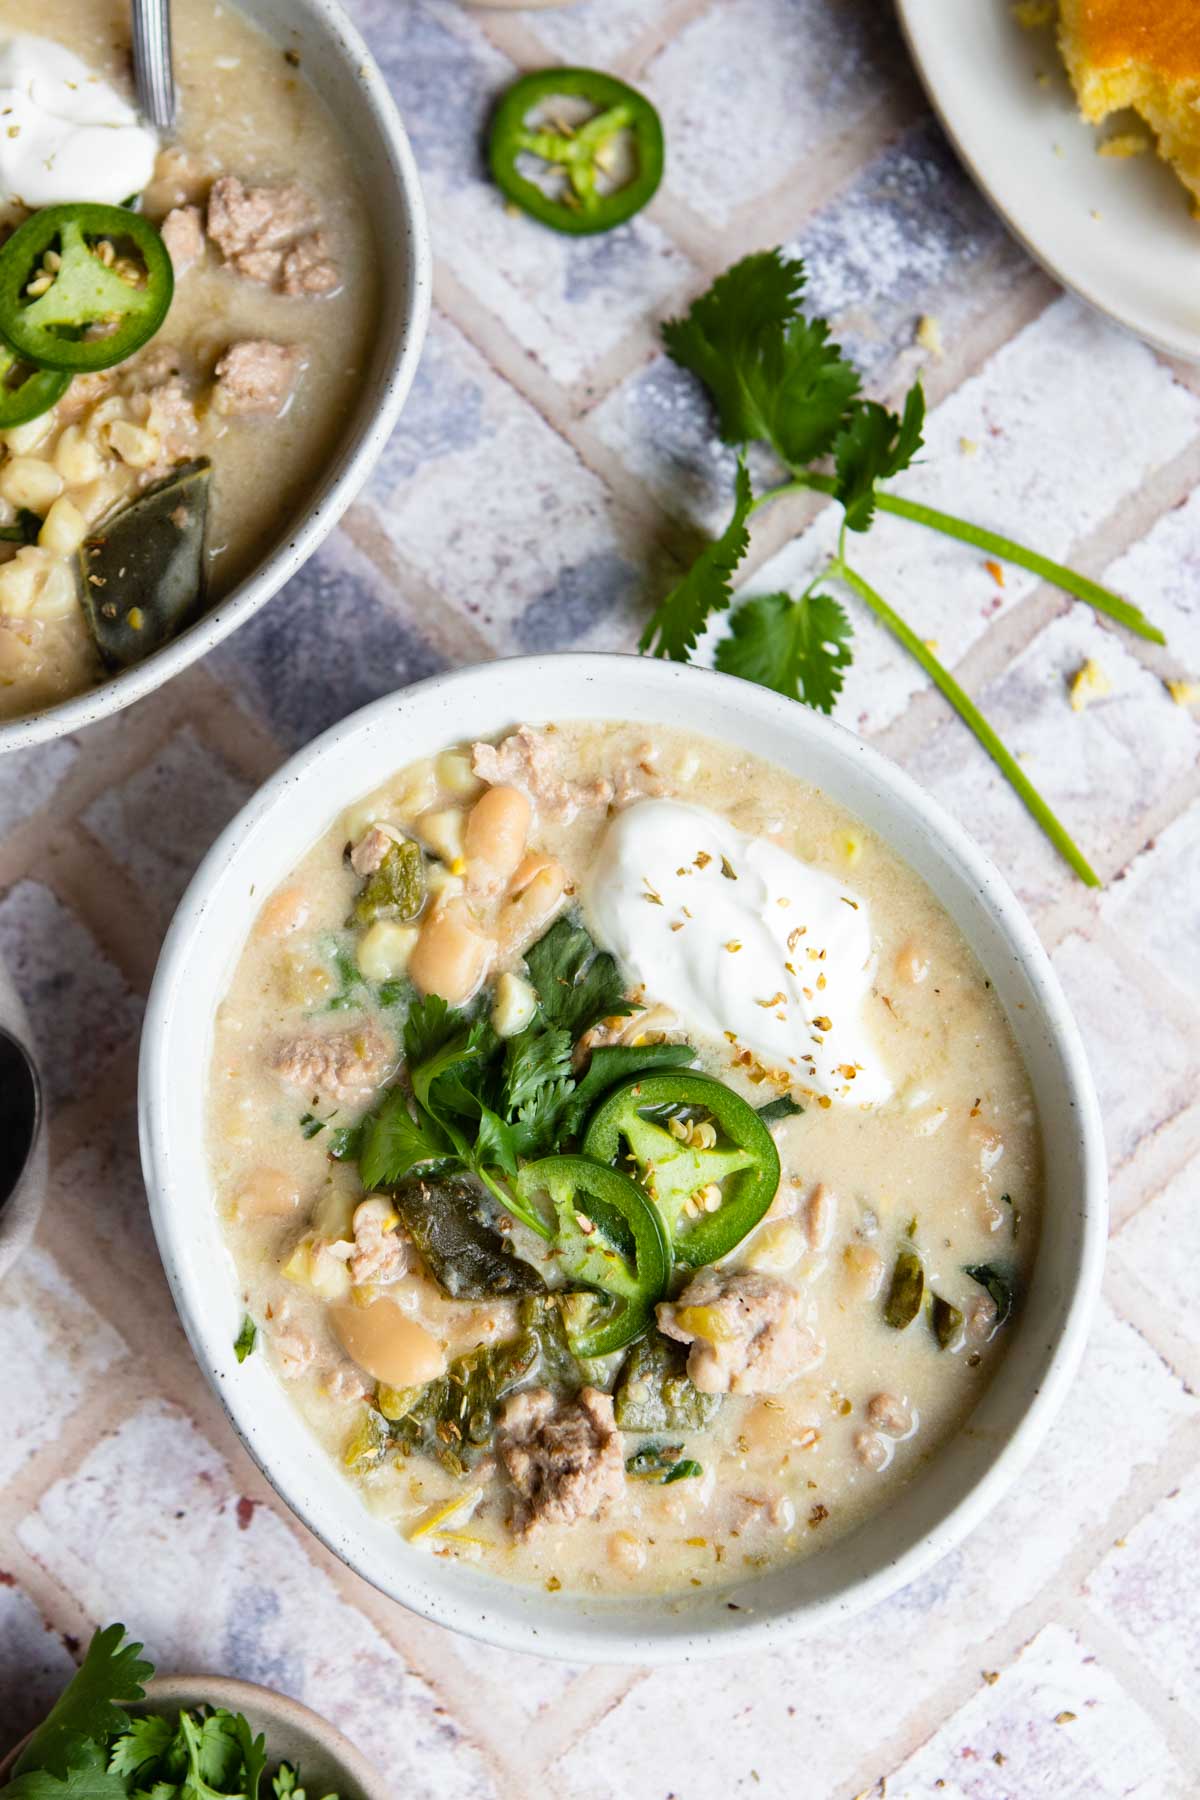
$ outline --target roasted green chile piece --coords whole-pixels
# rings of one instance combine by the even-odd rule
[[[211,470],[207,457],[182,466],[105,521],[82,544],[78,560],[83,605],[103,663],[112,671],[134,666],[172,639],[201,612],[205,595],[205,541]]]
[[[544,1292],[545,1282],[536,1268],[516,1256],[499,1233],[482,1217],[483,1197],[473,1184],[459,1177],[447,1176],[435,1178],[411,1177],[392,1191],[392,1202],[405,1229],[434,1278],[449,1297],[460,1300],[501,1298]]]
[[[647,1329],[656,1303],[665,1295],[671,1271],[671,1247],[660,1215],[638,1186],[620,1171],[580,1155],[546,1157],[523,1168],[517,1182],[522,1196],[531,1206],[540,1192],[549,1194],[558,1222],[556,1250],[560,1266],[569,1279],[610,1297],[616,1304],[588,1323],[571,1340],[575,1354],[588,1359],[606,1356],[624,1347]]]
[[[173,263],[159,232],[148,219],[128,209],[92,203],[69,203],[42,208],[25,220],[0,248],[0,335],[19,356],[42,369],[74,373],[106,370],[127,359],[153,336],[167,315],[174,289]],[[51,277],[45,292],[30,294],[47,276]],[[49,251],[59,258],[49,269],[44,259]]]
[[[908,1327],[921,1309],[925,1287],[925,1272],[920,1258],[913,1250],[903,1249],[898,1254],[884,1305],[884,1320],[890,1327],[900,1330]]]
[[[781,1172],[778,1151],[768,1129],[751,1106],[725,1084],[702,1074],[681,1071],[636,1077],[619,1085],[597,1108],[588,1121],[583,1140],[583,1153],[605,1163],[616,1163],[625,1148],[634,1156],[641,1180],[663,1218],[678,1261],[695,1269],[727,1255],[765,1215],[777,1191]],[[673,1115],[700,1115],[715,1128],[717,1144],[704,1148],[676,1137],[659,1121]],[[715,1184],[721,1187],[721,1206],[690,1221],[683,1210],[688,1199]]]
[[[392,919],[404,924],[419,917],[425,903],[426,885],[423,856],[420,847],[414,840],[406,839],[392,845],[385,855],[382,863],[367,879],[354,902],[350,924],[368,926],[380,919]]]
[[[705,1430],[712,1424],[721,1406],[722,1395],[702,1393],[691,1383],[686,1371],[688,1348],[653,1330],[634,1345],[622,1369],[615,1391],[614,1407],[617,1424],[623,1431],[690,1434]]]
[[[964,1319],[962,1310],[936,1294],[931,1297],[930,1324],[940,1348],[951,1349],[960,1339],[963,1331]]]
[[[392,1437],[412,1449],[434,1456],[453,1474],[460,1475],[486,1456],[494,1435],[499,1410],[505,1398],[535,1372],[541,1353],[541,1343],[537,1331],[527,1327],[516,1338],[496,1345],[482,1345],[452,1363],[446,1373],[422,1389],[401,1394],[382,1389],[377,1396],[379,1408],[389,1422]]]
[[[584,235],[606,231],[630,219],[648,203],[663,178],[664,144],[660,115],[648,99],[627,84],[603,72],[580,68],[551,68],[522,76],[504,95],[493,119],[488,156],[494,180],[508,199],[541,222],[565,234]],[[559,182],[543,186],[524,171],[528,162],[561,172]],[[553,107],[562,100],[590,108],[590,115],[570,124],[562,116],[570,107]],[[630,154],[625,180],[617,168],[618,140],[628,138]]]

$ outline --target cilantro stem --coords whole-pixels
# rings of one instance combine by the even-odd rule
[[[925,644],[865,580],[839,557],[832,561],[829,572],[844,581],[925,670],[993,760],[1050,841],[1086,885],[1098,888],[1100,880],[1061,822],[1035,788],[979,709]]]
[[[874,500],[879,510],[921,525],[985,551],[999,559],[1021,566],[1088,605],[1143,639],[1163,646],[1166,637],[1138,607],[1096,582],[1008,538],[920,502],[911,501],[876,487]],[[767,503],[793,493],[810,491],[834,496],[837,487],[833,478],[814,473],[798,476],[759,495],[750,506],[751,515]]]
[[[1140,609],[1094,581],[1003,536],[926,505],[877,489],[875,497],[879,510],[917,523],[990,553],[996,557],[1023,567],[1113,619],[1138,636],[1155,643],[1165,644],[1166,639]]]
[[[483,1167],[476,1167],[476,1173],[503,1208],[514,1216],[546,1241],[553,1241],[555,1233],[536,1212],[514,1196],[511,1189],[496,1182]]]

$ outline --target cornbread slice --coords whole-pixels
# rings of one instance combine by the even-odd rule
[[[1155,133],[1160,154],[1171,163],[1186,186],[1200,201],[1200,0],[1060,0],[1059,44],[1084,118],[1096,124],[1120,109],[1135,108]]]

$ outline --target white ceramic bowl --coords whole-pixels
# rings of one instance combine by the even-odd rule
[[[1045,1433],[1079,1360],[1100,1275],[1106,1231],[1106,1166],[1097,1104],[1075,1026],[1041,944],[1001,877],[957,826],[905,775],[854,735],[800,706],[736,679],[673,664],[618,656],[567,655],[496,663],[430,680],[360,710],[297,755],[262,788],[209,852],[180,906],[164,945],[145,1020],[139,1078],[142,1157],[160,1250],[190,1342],[243,1440],[277,1490],[330,1548],[379,1589],[429,1618],[507,1647],[582,1661],[668,1661],[740,1651],[840,1620],[912,1580],[955,1546],[1019,1475]],[[970,943],[1005,1006],[1042,1111],[1047,1206],[1035,1281],[1009,1352],[966,1429],[890,1507],[826,1551],[764,1578],[673,1600],[597,1599],[516,1586],[409,1548],[387,1524],[373,1518],[281,1393],[264,1357],[237,1364],[232,1349],[240,1318],[237,1281],[214,1208],[205,1155],[205,1091],[214,1015],[259,906],[348,803],[411,760],[467,736],[491,736],[521,720],[545,718],[551,696],[554,719],[603,718],[693,729],[771,760],[819,787],[880,834],[927,882]]]
[[[390,92],[363,40],[337,0],[237,0],[238,9],[277,43],[299,53],[304,74],[331,109],[350,145],[375,224],[382,302],[377,340],[360,398],[348,418],[336,453],[284,537],[266,543],[264,558],[251,573],[184,632],[140,664],[66,700],[23,717],[0,721],[0,754],[78,730],[142,698],[208,652],[270,600],[324,541],[366,478],[392,432],[412,382],[428,322],[432,275],[428,231],[416,164]]]
[[[48,1137],[43,1103],[37,1137],[16,1189],[0,1208],[0,1278],[11,1267],[32,1238],[42,1210],[48,1184],[49,1166]],[[0,1025],[37,1057],[28,1016],[21,999],[5,967],[0,963]]]
[[[244,1681],[203,1675],[163,1677],[147,1683],[145,1700],[129,1709],[133,1715],[159,1714],[176,1719],[181,1710],[206,1704],[244,1714],[255,1734],[265,1733],[271,1770],[281,1760],[299,1768],[311,1800],[336,1789],[340,1800],[390,1800],[393,1790],[346,1737],[304,1705],[287,1696]],[[0,1782],[8,1776],[24,1743],[24,1739],[0,1763]]]

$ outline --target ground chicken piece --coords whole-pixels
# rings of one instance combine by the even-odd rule
[[[331,1373],[325,1381],[325,1390],[330,1399],[337,1403],[344,1404],[358,1403],[365,1400],[370,1390],[369,1386],[358,1370],[348,1365],[344,1365]]]
[[[277,1312],[269,1327],[271,1341],[280,1372],[286,1380],[293,1380],[304,1374],[317,1358],[317,1346],[310,1333],[293,1320],[286,1302]]]
[[[333,293],[341,284],[340,273],[331,255],[328,240],[324,233],[318,231],[301,238],[283,254],[280,286],[284,295],[294,297],[324,296]]]
[[[272,1067],[288,1084],[306,1093],[319,1092],[343,1102],[361,1100],[382,1083],[393,1060],[391,1047],[373,1027],[365,1026],[361,1029],[323,1037],[315,1035],[285,1040],[272,1057]]]
[[[568,781],[560,774],[558,753],[549,734],[523,725],[498,745],[482,742],[472,745],[472,768],[475,775],[491,785],[511,785],[525,792],[539,812],[557,815],[563,823],[569,823],[583,806],[606,806],[612,798],[612,784],[603,778],[584,784]]]
[[[74,376],[63,398],[56,407],[56,418],[63,425],[77,422],[97,403],[111,391],[117,378],[116,369],[82,374]]]
[[[173,207],[160,226],[161,235],[169,253],[176,279],[184,275],[204,255],[205,243],[201,212],[198,206]]]
[[[513,1514],[513,1531],[524,1538],[543,1525],[569,1525],[580,1519],[596,1516],[622,1493],[625,1479],[623,1441],[615,1425],[612,1396],[585,1386],[576,1400],[560,1401],[545,1387],[518,1393],[504,1408],[496,1441],[498,1454],[519,1496]]]
[[[657,1313],[659,1328],[665,1335],[691,1345],[687,1368],[692,1384],[703,1393],[774,1393],[816,1366],[824,1355],[824,1345],[804,1319],[802,1296],[786,1282],[764,1273],[725,1274],[707,1268],[690,1283],[675,1303],[660,1303]]]
[[[218,362],[215,371],[214,407],[218,413],[228,416],[262,414],[278,416],[288,402],[303,364],[302,355],[296,347],[277,344],[267,340],[249,340],[231,345]]]
[[[378,826],[372,825],[350,852],[350,863],[355,873],[362,877],[369,876],[378,870],[395,841],[391,834]]]
[[[374,1197],[361,1203],[353,1214],[354,1248],[346,1263],[350,1276],[356,1286],[370,1282],[392,1283],[408,1271],[408,1247],[396,1230],[397,1219],[390,1202],[382,1198]]]
[[[246,187],[236,176],[224,175],[214,181],[208,198],[207,233],[228,261],[235,263],[244,254],[267,250],[282,250],[298,237],[315,231],[321,220],[312,197],[297,184],[274,187]]]

